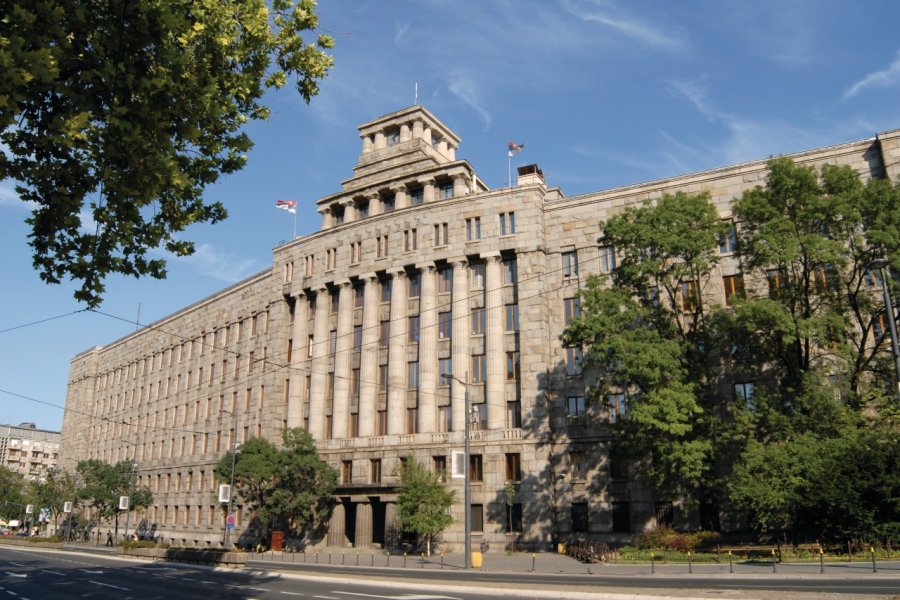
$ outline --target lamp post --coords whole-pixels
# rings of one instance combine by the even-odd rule
[[[464,551],[465,561],[464,568],[468,570],[471,566],[471,508],[470,445],[470,412],[468,381],[468,373],[466,372],[464,381],[449,373],[444,373],[440,376],[449,383],[450,379],[464,386],[464,411],[465,415],[464,422]]]
[[[125,541],[128,541],[128,533],[133,500],[135,479],[137,468],[137,463],[132,461],[132,466],[129,484],[128,503],[128,507],[126,511],[126,518],[124,534]]]
[[[890,280],[889,261],[884,258],[871,261],[869,268],[878,268],[880,272],[882,281],[882,289],[885,308],[891,338],[892,352],[894,360],[895,374],[895,394],[900,401],[900,342],[898,342],[898,335],[894,311],[889,284]]]
[[[234,419],[234,424],[231,437],[232,453],[232,459],[230,479],[230,484],[228,492],[228,498],[225,530],[223,544],[226,551],[230,548],[230,539],[231,527],[229,527],[228,518],[232,515],[234,494],[234,480],[236,457],[239,451],[239,447],[236,442],[237,436],[237,413],[223,410],[223,413],[231,414]]]

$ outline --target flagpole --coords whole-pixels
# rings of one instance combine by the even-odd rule
[[[511,159],[513,154],[512,150],[508,151],[508,187],[510,188],[512,187],[511,170]]]
[[[297,219],[296,206],[294,211],[293,218],[293,235],[292,240],[297,238],[296,237],[296,221]]]

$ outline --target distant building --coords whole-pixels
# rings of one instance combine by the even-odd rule
[[[472,479],[472,524],[475,546],[483,541],[498,551],[515,537],[518,547],[548,547],[556,540],[587,538],[620,543],[660,520],[679,519],[676,508],[660,505],[617,458],[610,424],[625,408],[624,395],[611,394],[607,403],[587,403],[581,348],[564,348],[558,336],[579,309],[577,294],[586,274],[615,268],[615,249],[597,246],[601,222],[625,208],[668,193],[708,191],[724,220],[731,217],[730,201],[767,178],[764,160],[570,197],[546,183],[537,165],[521,167],[514,186],[491,190],[456,153],[460,139],[424,107],[412,106],[360,126],[360,160],[338,192],[316,201],[323,219],[321,230],[276,247],[272,267],[106,346],[90,349],[72,359],[61,450],[68,468],[80,459],[137,460],[139,485],[154,492],[154,505],[141,514],[164,540],[178,544],[219,545],[225,517],[216,498],[215,464],[234,444],[256,436],[279,442],[284,427],[304,427],[314,436],[320,453],[341,475],[324,545],[366,548],[396,543],[395,512],[399,464],[410,456],[446,474],[458,498],[451,512],[455,522],[443,536],[444,549],[460,548],[463,528],[462,476],[468,468]],[[851,165],[865,178],[900,177],[900,129],[867,139],[795,154],[798,163]],[[718,279],[706,286],[722,305],[727,302],[726,278],[741,277],[737,259],[725,247]],[[472,460],[462,464],[463,430],[466,418],[473,419]],[[236,516],[239,534],[253,524],[239,501]],[[466,387],[475,413],[468,418],[463,407]],[[506,482],[514,482],[515,494],[507,501]]]
[[[60,442],[60,432],[38,429],[35,424],[26,422],[18,426],[8,425],[0,425],[0,464],[11,470],[20,473],[30,480],[42,480],[48,469],[56,466],[59,460]]]

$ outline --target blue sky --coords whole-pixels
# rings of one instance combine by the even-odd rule
[[[61,427],[70,359],[81,350],[108,343],[135,330],[134,320],[147,324],[271,265],[271,249],[292,236],[293,218],[273,206],[279,198],[298,200],[297,234],[313,232],[321,225],[313,201],[339,190],[340,181],[351,176],[361,148],[356,126],[412,104],[417,81],[420,102],[463,138],[457,156],[468,160],[491,188],[505,185],[507,140],[528,145],[516,163],[539,163],[548,182],[571,195],[873,136],[877,132],[900,127],[900,4],[894,0],[845,1],[815,0],[693,1],[605,0],[345,0],[320,3],[321,27],[336,38],[334,69],[309,107],[289,88],[269,95],[272,117],[247,129],[256,144],[245,169],[208,189],[207,198],[224,202],[231,215],[222,225],[193,227],[184,234],[198,243],[196,256],[170,261],[167,281],[111,277],[101,314],[79,313],[70,285],[48,287],[40,282],[32,268],[24,220],[29,213],[8,182],[0,182],[0,248],[5,288],[0,301],[0,423],[32,421],[44,429]]]

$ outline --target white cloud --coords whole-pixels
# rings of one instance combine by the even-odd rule
[[[198,273],[229,283],[237,282],[261,270],[264,265],[257,260],[249,259],[237,260],[230,253],[218,249],[207,243],[200,243],[195,246],[195,253],[188,257],[177,257],[167,252],[167,260],[171,262],[181,261],[188,264]]]
[[[459,69],[453,69],[448,76],[448,83],[449,89],[455,96],[475,110],[480,115],[484,122],[484,130],[487,131],[491,122],[491,114],[485,106],[481,97],[480,91],[474,79],[467,73]]]
[[[405,23],[395,23],[395,32],[394,43],[399,46],[402,42],[405,37],[407,32],[409,28],[409,22]]]
[[[646,21],[627,13],[610,0],[568,0],[565,7],[571,14],[585,21],[594,22],[632,38],[647,44],[670,51],[682,51],[686,45],[684,41],[669,34]]]
[[[900,51],[897,56],[888,68],[868,74],[854,84],[843,94],[842,99],[846,100],[856,95],[862,90],[866,88],[873,87],[883,88],[892,86],[900,83]]]
[[[20,207],[25,205],[13,187],[5,183],[0,183],[0,206]]]

